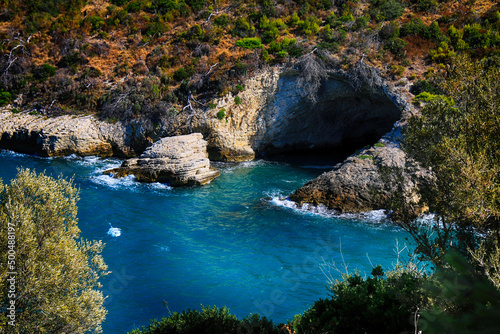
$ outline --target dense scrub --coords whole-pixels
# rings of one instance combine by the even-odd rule
[[[236,85],[243,83],[244,77],[265,66],[276,64],[294,64],[298,58],[315,50],[327,50],[338,58],[338,68],[348,69],[361,58],[397,81],[405,76],[412,81],[443,70],[455,54],[468,53],[477,59],[498,54],[500,21],[498,4],[482,1],[480,5],[462,4],[451,1],[405,0],[305,1],[279,1],[274,3],[264,0],[247,3],[236,1],[176,0],[114,0],[106,1],[12,0],[0,2],[0,34],[2,41],[0,48],[0,103],[4,105],[16,101],[16,108],[32,108],[45,115],[76,113],[99,113],[104,120],[148,119],[152,125],[187,106],[204,109],[210,105],[212,99],[235,89]],[[131,83],[138,83],[140,94],[130,90]]]

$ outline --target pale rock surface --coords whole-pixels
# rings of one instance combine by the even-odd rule
[[[211,167],[207,152],[207,143],[203,138],[202,134],[198,133],[193,134],[169,137],[164,138],[156,142],[145,150],[138,158],[134,158],[124,161],[121,167],[103,172],[116,177],[122,177],[130,175],[134,175],[138,181],[145,182],[154,182],[167,183],[172,186],[204,185],[220,175],[219,171]]]
[[[41,156],[64,156],[72,154],[83,156],[93,155],[104,156],[117,156],[126,157],[135,156],[144,150],[147,144],[147,140],[139,125],[118,123],[112,124],[100,121],[91,116],[80,117],[76,116],[62,116],[50,118],[39,115],[31,115],[27,113],[0,112],[0,147],[24,153],[35,153]]]

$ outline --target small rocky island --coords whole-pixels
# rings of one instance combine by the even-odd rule
[[[161,139],[148,148],[137,158],[128,159],[123,162],[121,167],[105,171],[104,174],[110,175],[120,178],[130,175],[134,175],[139,182],[154,182],[167,183],[172,186],[180,186],[203,185],[209,182],[220,175],[219,171],[211,167],[207,152],[207,143],[203,138],[202,134],[198,133],[193,133],[188,135],[168,137]]]

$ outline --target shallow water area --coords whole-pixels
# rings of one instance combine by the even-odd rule
[[[90,157],[42,158],[0,150],[0,177],[6,183],[16,175],[16,167],[28,167],[56,176],[61,175],[74,178],[76,186],[80,188],[79,225],[84,239],[101,239],[107,244],[102,254],[112,273],[102,280],[104,293],[108,296],[105,303],[109,313],[103,327],[105,333],[123,333],[149,323],[149,319],[160,318],[172,312],[199,308],[200,304],[207,305],[228,306],[232,313],[242,318],[251,313],[257,313],[278,322],[286,322],[312,305],[316,299],[328,297],[327,278],[320,268],[323,262],[334,263],[341,268],[344,259],[349,270],[369,273],[373,264],[389,269],[396,264],[395,244],[397,239],[402,245],[407,233],[385,220],[384,212],[378,211],[363,215],[339,215],[324,208],[298,207],[285,197],[311,179],[323,172],[322,165],[296,164],[260,160],[236,164],[215,163],[222,175],[204,187],[174,188],[164,184],[140,184],[132,176],[118,180],[102,174],[103,170],[120,166],[120,159]]]

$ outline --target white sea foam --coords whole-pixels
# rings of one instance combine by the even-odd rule
[[[270,197],[270,203],[276,206],[292,210],[300,214],[317,215],[326,218],[333,218],[349,220],[359,220],[372,222],[376,223],[387,222],[388,220],[385,210],[375,210],[363,213],[341,213],[335,210],[329,209],[323,205],[317,205],[317,206],[307,203],[300,205],[285,196],[280,196],[279,194],[273,193]]]
[[[170,248],[168,246],[156,245],[154,246],[160,250],[160,251],[165,252],[170,252]]]
[[[100,175],[95,175],[90,177],[90,180],[102,186],[106,186],[115,189],[127,187],[129,188],[137,186],[136,180],[135,176],[131,175],[121,178],[115,178],[109,175],[104,175],[101,171]]]
[[[116,227],[112,227],[110,224],[110,227],[107,233],[109,235],[113,237],[117,237],[121,236],[121,229]]]
[[[0,149],[0,156],[9,157],[22,157],[27,156],[27,154],[14,152],[14,151],[4,149]]]
[[[259,166],[263,166],[273,164],[273,162],[264,160],[251,160],[253,161],[236,162],[238,163],[232,162],[212,162],[212,166],[217,168],[221,170],[222,173],[225,173],[230,174],[239,169],[252,168]]]

